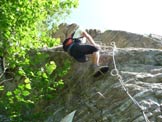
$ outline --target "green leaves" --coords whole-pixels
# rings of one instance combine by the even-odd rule
[[[49,75],[54,71],[55,68],[56,70],[56,66],[54,62],[55,61],[50,61],[49,63],[45,65],[46,70]]]
[[[31,85],[29,83],[25,85],[25,88],[29,90],[31,89]]]
[[[12,96],[12,92],[10,91],[8,91],[6,95],[8,96]]]
[[[26,73],[25,72],[22,68],[19,68],[18,73],[19,75],[24,76],[25,76]]]
[[[23,81],[27,84],[30,83],[30,82],[29,78],[27,78]]]
[[[23,91],[22,94],[23,96],[27,96],[31,93],[28,91]]]
[[[67,62],[64,67],[56,72],[55,71],[57,68],[55,62],[50,60],[49,56],[36,51],[43,47],[52,47],[56,45],[60,44],[60,40],[52,38],[52,34],[55,26],[57,28],[57,23],[69,14],[70,10],[78,5],[78,0],[16,0],[18,1],[10,0],[1,0],[0,4],[0,56],[5,57],[5,65],[7,69],[10,69],[15,87],[10,91],[5,91],[4,86],[0,86],[0,91],[3,91],[5,95],[0,97],[0,107],[6,111],[7,116],[11,117],[13,121],[22,121],[25,114],[24,110],[29,109],[31,104],[38,103],[38,101],[53,99],[58,89],[63,87],[65,85],[61,79],[67,72],[69,68],[69,64]],[[52,30],[49,30],[49,25],[51,26]],[[31,113],[31,116],[35,114],[36,113]],[[50,16],[50,20],[46,19]],[[35,50],[34,54],[32,51]]]
[[[0,85],[0,91],[3,91],[4,90],[4,86]]]

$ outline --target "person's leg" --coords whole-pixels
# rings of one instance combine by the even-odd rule
[[[91,54],[92,54],[92,66],[93,64],[95,68],[96,67],[99,66],[99,62],[100,56],[99,50],[95,47],[91,45],[80,45],[80,49],[81,53],[86,55]]]
[[[87,60],[86,59],[86,55],[91,54],[92,56],[92,63],[94,66],[95,67],[99,66],[99,59],[100,57],[99,50],[95,47],[91,45],[82,45],[76,44],[71,48],[71,49],[70,53],[71,51],[71,56],[73,56],[77,61],[82,62],[86,62]]]
[[[97,66],[99,66],[99,64],[100,54],[98,50],[96,53],[95,51],[92,55],[92,63]]]
[[[88,60],[84,53],[83,54],[81,50],[84,50],[82,49],[81,49],[79,44],[74,44],[70,51],[70,55],[76,60],[79,62],[83,63],[88,61]]]

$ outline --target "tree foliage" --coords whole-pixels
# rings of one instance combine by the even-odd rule
[[[60,20],[68,15],[72,7],[77,7],[78,3],[78,0],[1,0],[0,3],[0,56],[5,58],[5,67],[4,72],[0,76],[0,89],[1,93],[0,104],[0,112],[8,116],[13,121],[18,121],[20,122],[26,119],[27,120],[32,117],[33,118],[37,116],[37,112],[33,112],[34,107],[38,104],[40,100],[44,100],[53,99],[58,88],[63,86],[63,81],[55,77],[51,77],[52,73],[57,67],[54,61],[48,61],[48,55],[41,53],[37,51],[33,54],[30,53],[31,50],[36,50],[45,46],[48,47],[52,47],[59,44],[59,39],[55,39],[50,36],[48,28],[51,23],[54,28]],[[15,86],[14,89],[7,89],[2,85],[4,79],[3,74],[8,74],[6,82],[15,82]],[[65,60],[65,67],[58,73],[62,76],[65,74],[69,67],[69,62]]]

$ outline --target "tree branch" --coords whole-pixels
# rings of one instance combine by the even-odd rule
[[[0,82],[0,86],[1,85],[5,82],[8,81],[13,80],[13,78],[9,78],[11,79],[7,79]]]
[[[41,52],[64,52],[62,46],[63,45],[60,45],[50,48],[47,47],[43,48],[40,49]]]

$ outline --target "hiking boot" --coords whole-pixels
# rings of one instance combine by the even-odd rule
[[[98,67],[94,73],[93,76],[95,77],[99,77],[100,75],[104,75],[109,69],[109,67],[107,66],[100,66],[102,67]]]

